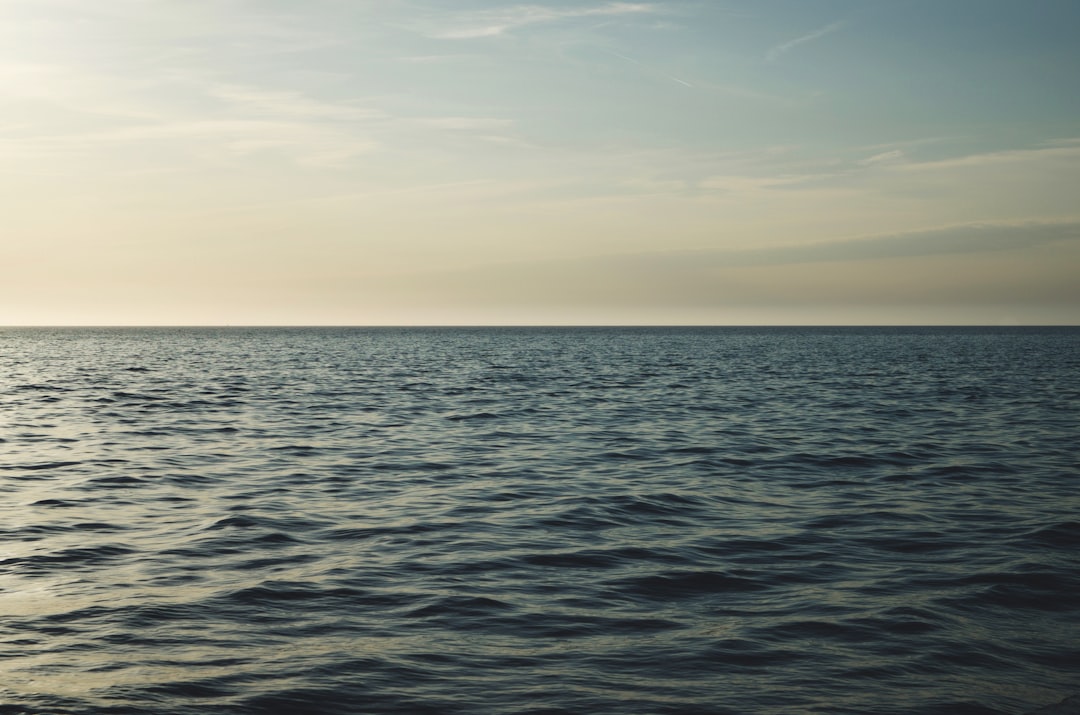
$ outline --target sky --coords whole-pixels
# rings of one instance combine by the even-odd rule
[[[1072,0],[672,0],[661,2],[424,0],[0,0],[0,325],[979,324],[1080,324],[1080,4]]]

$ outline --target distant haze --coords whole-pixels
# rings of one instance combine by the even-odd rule
[[[1080,324],[1080,42],[1080,4],[1072,0],[908,0],[743,0],[636,2],[421,0],[283,2],[263,0],[4,0],[0,10],[0,325],[263,324]]]

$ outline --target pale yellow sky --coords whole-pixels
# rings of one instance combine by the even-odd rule
[[[569,324],[1080,323],[1080,123],[1061,63],[1079,58],[1051,14],[1001,37],[1011,6],[994,1],[978,6],[1005,24],[981,33],[979,22],[927,28],[921,1],[889,10],[836,0],[744,13],[692,3],[311,2],[305,4],[160,0],[11,0],[0,7],[0,324]]]

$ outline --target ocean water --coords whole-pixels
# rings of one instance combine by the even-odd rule
[[[1080,690],[1080,329],[870,328],[704,329],[172,329],[0,329],[0,713],[462,713],[733,713],[1016,714],[1057,702]]]

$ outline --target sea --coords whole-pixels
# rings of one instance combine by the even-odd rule
[[[343,714],[755,714],[1010,715],[1035,711],[1080,694],[1080,328],[885,327],[837,328],[10,328],[0,329],[0,715]]]

